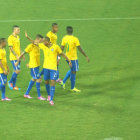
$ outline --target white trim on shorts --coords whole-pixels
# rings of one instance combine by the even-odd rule
[[[36,80],[37,78],[36,74],[33,67],[33,72],[35,76]]]
[[[76,60],[75,59],[76,71],[78,71],[77,66]]]
[[[0,73],[0,77],[3,85],[4,85],[4,82]]]
[[[19,66],[15,66],[16,70],[19,69],[17,67]],[[14,66],[16,62],[15,63],[15,59],[13,62],[14,62]]]

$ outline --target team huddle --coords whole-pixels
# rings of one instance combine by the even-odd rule
[[[66,81],[70,78],[71,84],[71,91],[74,92],[80,92],[75,86],[76,77],[76,73],[79,69],[79,67],[77,55],[77,49],[86,57],[87,61],[88,62],[89,62],[89,58],[88,57],[80,46],[80,42],[79,42],[78,38],[73,35],[73,29],[70,25],[66,29],[67,33],[68,34],[63,37],[61,44],[61,49],[57,44],[57,37],[58,27],[57,23],[53,23],[52,26],[52,30],[47,33],[45,37],[39,34],[37,34],[35,40],[31,39],[25,31],[25,37],[29,40],[30,44],[26,47],[24,51],[22,52],[20,48],[20,36],[19,38],[20,31],[20,27],[16,25],[14,26],[13,27],[13,32],[8,38],[8,45],[10,52],[10,61],[13,67],[13,72],[12,76],[8,82],[8,87],[12,90],[20,90],[20,89],[17,85],[17,79],[18,75],[20,72],[20,64],[22,59],[25,59],[25,55],[28,54],[30,59],[28,65],[32,79],[30,81],[27,89],[25,93],[24,94],[24,98],[32,99],[31,95],[30,97],[30,92],[34,84],[36,83],[36,87],[39,101],[40,100],[45,100],[49,101],[50,105],[54,105],[54,101],[53,101],[55,90],[55,82],[59,82],[63,89],[66,89],[65,85]],[[0,38],[0,87],[2,94],[2,101],[10,101],[12,100],[5,96],[5,88],[7,81],[7,76],[9,73],[9,68],[7,64],[5,47],[7,46],[7,42],[5,38]],[[63,80],[62,81],[59,77],[59,63],[61,56],[65,59],[68,64],[70,68],[70,69],[66,74]],[[40,87],[41,79],[42,75],[44,78],[47,95],[47,98],[42,97],[40,91]],[[43,70],[40,72],[39,68],[40,66],[40,50],[42,50],[44,55]],[[66,53],[62,53],[65,48]]]

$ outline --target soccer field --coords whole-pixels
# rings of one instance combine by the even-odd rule
[[[140,140],[140,63],[140,0],[68,0],[15,0],[1,0],[0,25],[0,37],[8,37],[12,32],[12,25],[19,25],[21,29],[20,37],[22,51],[30,43],[24,36],[25,29],[31,37],[35,39],[35,35],[39,33],[45,36],[47,32],[51,29],[51,24],[56,21],[59,25],[58,42],[60,46],[62,37],[66,34],[66,26],[69,25],[73,26],[74,30],[74,35],[78,37],[82,47],[90,58],[90,63],[87,63],[85,58],[78,52],[80,70],[77,74],[76,81],[76,87],[83,91],[80,93],[73,93],[69,91],[70,87],[70,82],[68,79],[66,86],[66,90],[62,89],[59,84],[56,84],[55,100],[55,106],[50,106],[47,101],[41,101],[37,100],[36,86],[31,90],[31,94],[34,98],[31,100],[23,98],[23,96],[28,86],[28,84],[31,78],[30,71],[26,66],[29,60],[28,54],[26,56],[26,60],[21,62],[21,72],[17,80],[17,85],[21,87],[21,91],[13,91],[7,88],[6,89],[7,96],[13,100],[10,102],[0,102],[0,140]],[[60,78],[64,78],[65,75],[69,68],[69,67],[62,57],[60,64]],[[8,76],[8,81],[12,74],[12,66],[9,60],[9,50],[7,46],[7,58],[10,69],[10,73]],[[44,82],[41,83],[41,92],[44,97],[47,95],[45,89]],[[42,69],[43,59],[43,53],[41,53],[41,67]]]

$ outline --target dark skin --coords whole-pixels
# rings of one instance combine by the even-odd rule
[[[49,48],[53,45],[50,41],[48,41],[44,40],[44,45]],[[69,65],[71,68],[72,64],[70,60],[69,60],[67,56],[63,53],[59,54],[65,58],[65,59],[69,61]],[[51,82],[51,86],[55,86],[55,80],[50,80]],[[49,80],[45,80],[45,83],[48,84],[49,84]]]
[[[84,57],[85,55],[87,62],[91,62],[90,61],[88,57],[84,51],[81,47],[82,46],[77,46],[77,47],[81,54],[82,53]],[[64,50],[65,46],[61,46],[62,52]],[[72,71],[73,74],[76,74],[76,71]],[[73,34],[69,34],[67,35],[71,35]]]
[[[43,44],[47,47],[50,48],[53,44],[49,41],[43,40]],[[30,38],[27,33],[26,31],[25,34],[25,35],[29,41],[36,45],[38,45],[38,43]],[[64,53],[60,53],[62,54],[58,54],[64,57],[65,59],[69,61],[69,66],[72,67],[72,63],[71,62],[68,58]],[[55,84],[55,80],[51,80],[51,86],[54,86]],[[49,84],[49,80],[45,80],[45,84]]]

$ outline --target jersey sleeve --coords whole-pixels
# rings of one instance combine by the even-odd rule
[[[11,37],[9,37],[8,40],[8,46],[13,46],[13,41]]]
[[[32,45],[28,45],[25,50],[26,53],[30,53],[32,51],[33,47]]]
[[[44,44],[43,43],[39,43],[39,48],[43,50],[44,48]]]
[[[80,43],[78,38],[76,38],[75,42],[76,40],[75,44],[76,42],[76,47],[81,45],[80,44]]]
[[[61,48],[57,45],[57,53],[59,54],[63,53],[62,52]]]
[[[65,46],[65,39],[63,37],[61,44],[61,46]]]

